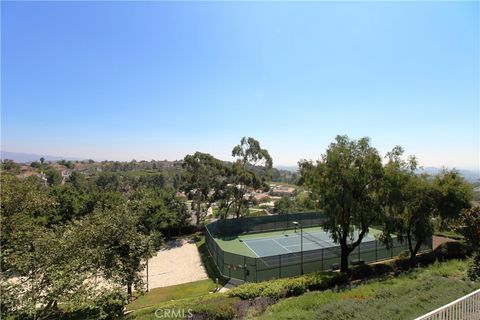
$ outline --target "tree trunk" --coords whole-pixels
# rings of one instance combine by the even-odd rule
[[[340,271],[343,272],[348,273],[349,271],[349,267],[348,258],[349,254],[348,249],[342,246],[341,249],[341,262]]]
[[[198,226],[200,223],[201,209],[200,204],[201,203],[197,204],[196,217],[196,225]]]
[[[411,236],[410,234],[407,234],[408,244],[410,253],[410,257],[409,262],[411,267],[415,267],[415,261],[416,255],[418,252],[422,243],[420,241],[415,244],[415,246],[412,245],[412,241]]]
[[[127,289],[128,299],[130,300],[132,296],[132,284],[130,281],[127,285]]]

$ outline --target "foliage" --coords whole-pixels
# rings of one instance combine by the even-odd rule
[[[16,163],[12,160],[7,159],[3,159],[1,162],[1,171],[8,172],[6,173],[19,174],[20,172],[20,165]]]
[[[287,196],[283,196],[279,201],[275,202],[274,212],[282,214],[293,212],[313,211],[319,209],[316,201],[315,201],[310,193],[299,193],[293,198]]]
[[[303,183],[310,188],[313,193],[319,196],[320,205],[325,212],[327,220],[324,225],[325,230],[331,234],[332,239],[341,246],[341,272],[348,272],[348,256],[360,243],[369,230],[369,226],[379,220],[381,212],[380,201],[378,197],[383,177],[383,171],[382,162],[377,150],[371,146],[368,138],[363,138],[357,141],[351,140],[346,136],[337,136],[335,142],[331,144],[321,159],[315,163],[304,160],[299,163]],[[356,226],[360,229],[358,238],[354,238],[353,233]]]
[[[413,319],[439,307],[479,288],[480,285],[466,280],[467,263],[453,260],[447,263],[435,264],[424,269],[418,269],[409,273],[404,273],[397,277],[370,281],[345,290],[316,292],[307,293],[301,296],[283,300],[269,307],[265,313],[260,319],[335,319],[341,320],[346,319],[370,319],[374,320],[393,319]]]
[[[123,317],[125,301],[127,301],[127,297],[124,291],[116,290],[112,291],[108,291],[101,294],[94,300],[93,304],[94,308],[97,312],[97,319],[119,319]]]
[[[312,273],[302,276],[268,281],[256,283],[250,283],[244,284],[229,291],[227,295],[234,297],[238,297],[242,299],[251,299],[257,297],[268,297],[276,299],[280,299],[290,296],[295,296],[300,295],[309,290],[325,290],[335,286],[345,284],[349,278],[343,273]]]
[[[480,247],[480,207],[476,206],[466,210],[462,211],[458,224],[457,230],[466,240],[472,247],[474,251],[478,251]]]
[[[56,170],[52,168],[50,168],[45,171],[46,178],[49,185],[60,185],[62,182],[62,177],[60,173]]]
[[[184,169],[183,184],[181,188],[192,202],[192,209],[195,210],[196,218],[196,224],[199,225],[206,215],[208,210],[218,197],[218,191],[225,182],[223,177],[225,168],[219,160],[208,154],[197,152],[193,155],[187,155],[184,159],[183,167]]]
[[[247,212],[248,202],[245,198],[246,193],[250,189],[256,190],[260,189],[267,190],[268,186],[265,182],[270,176],[273,162],[271,157],[266,149],[262,149],[259,142],[253,138],[249,138],[243,137],[238,145],[233,148],[232,152],[232,156],[236,158],[232,166],[228,172],[228,176],[231,183],[224,188],[224,193],[222,197],[223,201],[221,205],[221,209],[225,209],[225,216],[227,216],[230,208],[234,209],[235,218],[239,218],[243,212]],[[252,169],[262,167],[265,172],[262,178]]]
[[[205,319],[220,320],[227,320],[235,318],[235,310],[234,305],[232,299],[225,297],[220,296],[216,298],[212,301],[210,303],[202,304],[197,305],[193,310],[193,314],[201,315],[205,317]]]
[[[391,152],[387,154],[388,161],[385,167],[385,176],[383,188],[381,190],[385,215],[383,222],[383,233],[380,240],[388,246],[392,245],[392,239],[391,235],[395,234],[400,241],[407,241],[409,252],[410,250],[410,264],[413,266],[415,262],[415,257],[421,246],[433,233],[433,226],[432,219],[437,209],[437,199],[434,187],[428,176],[415,174],[417,163],[415,158],[411,157],[406,161],[402,159],[403,151],[402,147],[395,147]]]
[[[458,219],[462,210],[470,208],[470,203],[473,198],[473,190],[472,185],[463,178],[458,171],[454,169],[449,171],[450,170],[443,169],[441,173],[435,176],[433,182],[436,193],[436,197],[438,212],[441,221],[440,230],[445,230],[448,223],[452,223]]]
[[[473,258],[471,263],[469,267],[468,274],[469,279],[473,281],[479,281],[480,279],[480,253],[477,252]]]
[[[94,286],[87,281],[92,275],[92,265],[86,261],[85,251],[82,244],[75,235],[79,232],[70,226],[50,228],[32,223],[27,220],[15,225],[12,239],[15,244],[14,250],[7,252],[4,257],[7,265],[19,275],[16,281],[12,279],[7,280],[11,285],[3,294],[9,295],[12,291],[17,293],[17,301],[11,313],[33,315],[38,319],[46,318],[57,311],[60,304],[66,309],[84,305],[85,299],[94,295]]]
[[[435,255],[438,260],[441,261],[453,259],[465,259],[469,252],[468,248],[464,242],[456,241],[447,242],[442,244],[435,249],[434,252]]]
[[[152,256],[154,249],[154,245],[152,237],[139,232],[138,227],[139,217],[126,206],[122,205],[115,208],[103,211],[96,210],[85,220],[81,223],[83,240],[87,245],[89,249],[92,248],[90,255],[97,267],[97,272],[106,279],[127,287],[127,293],[131,297],[133,287],[140,291],[143,289],[143,281],[140,275],[145,266],[144,261]]]

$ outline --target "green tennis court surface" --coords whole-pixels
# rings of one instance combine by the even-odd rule
[[[243,243],[258,257],[263,257],[283,254],[300,252],[303,244],[303,251],[308,251],[337,246],[327,233],[320,230],[310,232],[303,232],[303,240],[302,242],[300,230],[292,234],[286,234],[282,236],[275,236],[267,238],[263,237],[255,239],[243,240]],[[371,235],[366,235],[362,241],[367,241],[376,240]],[[354,239],[359,236],[355,233]]]
[[[282,263],[297,262],[301,259],[302,243],[299,229],[295,230],[287,230],[271,232],[239,235],[240,236],[216,238],[217,242],[223,250],[251,257],[258,257],[267,266],[272,267],[278,264],[279,259],[278,255],[282,255]],[[328,233],[324,231],[321,227],[312,227],[303,229],[303,261],[313,261],[321,259],[337,258],[341,255],[338,247]],[[374,235],[381,232],[372,228],[369,233],[365,236],[362,242],[366,245],[371,241],[375,240]],[[353,240],[358,239],[358,231],[354,231]]]

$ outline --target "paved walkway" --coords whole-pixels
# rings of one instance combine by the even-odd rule
[[[224,292],[228,291],[233,288],[244,283],[244,281],[235,279],[230,279],[225,285],[224,287],[219,290],[219,292]]]

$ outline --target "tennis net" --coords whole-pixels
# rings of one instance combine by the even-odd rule
[[[317,236],[303,230],[303,232],[302,230],[303,237],[317,244],[323,248],[324,247],[329,247],[333,245],[329,242],[321,239]]]

